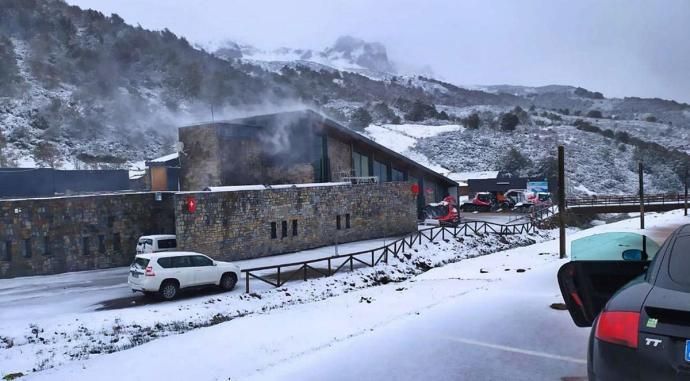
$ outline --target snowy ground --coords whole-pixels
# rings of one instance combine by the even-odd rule
[[[325,285],[317,282],[297,283],[281,290],[277,294],[307,295],[303,291],[330,289],[334,296],[310,303],[296,303],[265,313],[258,313],[180,335],[172,335],[123,351],[70,362],[63,366],[36,373],[27,379],[66,380],[120,380],[124,369],[143,369],[126,373],[129,380],[150,379],[152,371],[157,379],[224,380],[343,379],[493,379],[530,380],[585,376],[586,341],[590,330],[575,328],[566,312],[548,309],[549,304],[561,300],[554,274],[563,261],[557,258],[557,240],[536,244],[469,259],[437,268],[400,282],[373,287],[338,289],[338,283],[354,281],[352,277],[330,278]],[[646,234],[661,241],[677,226],[690,221],[679,211],[663,214],[648,214]],[[638,220],[631,219],[570,234],[569,240],[608,231],[637,231]],[[458,247],[455,242],[441,242],[421,248],[418,253],[446,253],[469,250],[471,245]],[[6,356],[12,351],[6,351],[1,363],[3,373],[21,362],[18,355]],[[152,317],[146,309],[129,309],[144,323]],[[262,299],[250,298],[260,304],[273,297],[271,292],[265,292]],[[480,244],[476,250],[492,243],[468,239],[466,243]],[[155,316],[162,320],[167,310],[161,307]]]
[[[396,152],[404,155],[422,165],[439,173],[447,173],[451,171],[441,166],[425,155],[414,149],[414,147],[419,139],[432,137],[444,133],[462,131],[463,127],[456,125],[442,125],[438,126],[432,125],[406,124],[397,125],[393,124],[384,124],[380,125],[371,125],[365,129],[366,135],[373,140]]]
[[[44,355],[54,356],[52,365],[64,365],[32,374],[31,379],[68,380],[90,379],[109,380],[122,378],[121,369],[138,369],[146,358],[146,369],[155,369],[156,378],[213,380],[264,379],[326,379],[550,379],[584,375],[585,344],[588,330],[575,328],[566,312],[550,310],[547,305],[560,300],[555,274],[562,261],[557,258],[557,241],[550,241],[465,260],[434,269],[417,276],[406,276],[406,272],[415,269],[411,275],[422,273],[419,267],[436,266],[448,261],[479,255],[491,249],[518,244],[518,241],[502,243],[498,236],[468,237],[463,242],[443,241],[425,245],[393,265],[372,269],[363,269],[331,278],[294,283],[280,289],[263,291],[253,296],[230,294],[121,310],[73,315],[80,323],[60,318],[51,326],[37,327],[33,344],[19,342],[22,331],[12,331],[17,341],[12,348],[1,347],[0,372],[22,371],[40,364]],[[152,323],[166,325],[173,319],[184,336],[161,330],[150,331],[164,337],[155,340],[139,337],[143,344],[117,353],[77,357],[72,361],[58,361],[60,352],[76,349],[60,336],[89,347],[89,337],[127,341],[133,328],[126,323],[134,321],[145,327]],[[645,233],[662,241],[676,226],[690,221],[679,211],[663,214],[648,214]],[[637,231],[638,220],[632,219],[571,234],[570,239],[607,231]],[[198,329],[184,329],[186,324],[200,324],[202,317],[215,313],[220,324]],[[127,377],[133,379],[149,379],[149,372],[130,372]],[[48,348],[60,348],[50,354]]]

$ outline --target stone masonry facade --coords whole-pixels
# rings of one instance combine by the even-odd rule
[[[156,193],[147,192],[35,199],[7,200],[0,201],[0,278],[33,275],[41,275],[124,266],[129,265],[134,257],[137,239],[142,235],[159,233],[175,234],[173,193],[160,193],[160,200],[156,200]]]
[[[380,184],[330,185],[308,187],[243,191],[179,193],[175,195],[176,228],[178,236],[178,247],[183,250],[200,251],[220,260],[235,260],[261,257],[313,248],[340,243],[407,234],[417,229],[416,203],[408,182],[392,182]],[[187,202],[191,197],[196,201],[196,211],[190,212],[187,207]]]

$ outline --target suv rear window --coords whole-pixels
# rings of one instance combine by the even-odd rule
[[[171,268],[172,266],[172,262],[171,257],[166,257],[164,258],[159,258],[157,261],[158,264],[163,268]]]
[[[202,266],[211,266],[213,265],[213,261],[203,256],[192,256],[191,258],[193,266],[197,267]]]
[[[161,249],[169,249],[176,248],[176,239],[163,239],[158,241],[158,248]]]
[[[687,270],[690,269],[690,235],[685,235],[677,238],[672,249],[669,264],[669,276],[674,283],[690,288],[690,272]]]
[[[145,269],[147,266],[150,260],[146,258],[140,257],[135,257],[135,258],[132,264],[135,267],[141,269]]]
[[[189,256],[179,256],[175,257],[171,257],[171,261],[172,267],[178,268],[185,267],[190,267],[192,266],[191,261]]]

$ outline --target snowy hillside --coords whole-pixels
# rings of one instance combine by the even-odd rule
[[[309,107],[359,131],[374,123],[407,138],[418,140],[413,153],[419,161],[432,167],[440,165],[454,171],[499,170],[496,160],[513,147],[533,162],[521,170],[542,175],[550,164],[542,161],[561,139],[573,146],[573,160],[590,165],[576,181],[597,192],[630,192],[632,184],[626,159],[641,159],[649,164],[651,189],[672,190],[677,184],[677,177],[690,149],[690,105],[669,100],[634,98],[606,98],[603,94],[573,86],[461,86],[416,73],[400,72],[382,44],[345,36],[322,50],[287,48],[269,51],[234,43],[200,49],[168,30],[151,31],[129,25],[117,15],[107,16],[56,0],[37,3],[15,1],[7,4],[9,12],[0,12],[0,166],[54,166],[68,168],[126,168],[142,160],[167,154],[174,150],[177,128],[186,124]],[[396,130],[394,125],[404,123],[414,131],[433,125],[460,125],[465,126],[434,137]],[[610,155],[617,161],[605,183],[591,184],[584,172],[596,172],[594,165],[605,162]],[[511,120],[520,122],[516,131]]]

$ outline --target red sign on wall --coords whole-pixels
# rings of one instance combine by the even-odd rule
[[[415,183],[411,185],[411,191],[414,195],[418,195],[420,190],[419,187],[419,185]]]
[[[197,203],[194,197],[187,197],[186,202],[187,209],[189,213],[194,213],[196,209]]]

